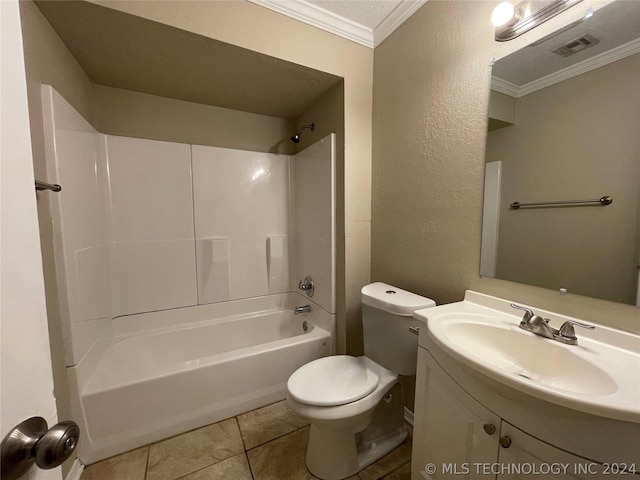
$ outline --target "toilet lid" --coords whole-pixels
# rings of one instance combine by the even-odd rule
[[[356,357],[345,355],[340,355],[317,359],[297,369],[290,377],[287,386],[289,394],[297,401],[308,405],[323,406],[334,406],[346,404],[361,399],[377,388],[379,378],[377,374],[366,367],[363,357]]]

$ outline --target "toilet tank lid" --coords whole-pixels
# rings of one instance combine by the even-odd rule
[[[369,306],[386,311],[393,314],[409,316],[413,315],[413,312],[420,309],[435,307],[436,303],[431,299],[416,294],[381,282],[376,282],[363,287],[361,291],[362,299],[362,303]]]

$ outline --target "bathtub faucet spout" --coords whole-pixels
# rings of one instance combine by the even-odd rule
[[[303,306],[295,307],[294,312],[295,316],[296,315],[303,313],[309,313],[311,310],[311,306],[309,305],[305,305]]]

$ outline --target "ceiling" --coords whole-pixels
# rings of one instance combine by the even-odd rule
[[[571,77],[620,59],[640,52],[640,1],[616,1],[594,12],[592,16],[584,18],[496,62],[493,69],[493,88],[516,97],[524,95]],[[599,43],[567,57],[560,56],[552,52],[555,48],[588,34],[598,39]]]
[[[336,76],[125,13],[81,0],[59,1],[34,0],[39,8],[94,84],[208,105],[296,120],[315,99],[343,79]],[[427,0],[248,0],[254,3],[370,47],[378,44],[416,11]]]
[[[361,44],[373,48],[378,45],[423,5],[427,0],[248,0],[251,2]]]
[[[397,8],[403,4],[408,5],[410,2],[399,0],[372,0],[364,1],[360,0],[356,1],[342,0],[308,0],[306,1],[318,7],[371,29],[375,29]]]
[[[36,1],[37,5],[94,84],[102,85],[186,101],[289,119],[297,119],[315,99],[343,79],[336,76],[192,33],[84,1]]]

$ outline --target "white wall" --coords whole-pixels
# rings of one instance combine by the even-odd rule
[[[14,426],[35,415],[43,416],[50,425],[57,422],[47,330],[44,287],[38,232],[32,156],[28,115],[25,71],[18,1],[1,1],[0,6],[0,167],[0,255],[2,259],[0,275],[0,340],[0,375],[2,386],[0,390],[0,437],[4,438]],[[25,477],[41,480],[62,478],[60,468],[45,471],[33,467]]]
[[[501,191],[502,163],[500,160],[486,163],[485,172],[484,195],[483,209],[482,240],[480,262],[480,275],[483,276],[495,277],[498,247],[498,238],[501,198],[500,191]]]
[[[289,217],[289,156],[193,145],[192,150],[196,243],[200,304],[286,292],[289,288],[289,263],[288,259]]]
[[[197,304],[196,269],[195,265],[190,146],[185,144],[111,136],[105,136],[106,160],[109,173],[109,230],[111,237],[111,254],[113,270],[114,316],[188,306]]]
[[[112,316],[109,244],[107,232],[106,199],[106,169],[98,154],[98,132],[59,94],[52,87],[44,85],[41,91],[45,135],[46,181],[63,185],[62,191],[57,193],[48,192],[52,220],[55,263],[61,316],[66,320],[62,322],[66,365],[73,365],[78,361]]]
[[[336,134],[330,134],[294,156],[292,165],[294,188],[293,202],[295,217],[295,270],[293,290],[297,288],[298,281],[308,276],[313,278],[315,290],[311,300],[330,313],[335,313],[336,307],[335,278],[336,274],[335,209],[335,174],[336,152]]]

